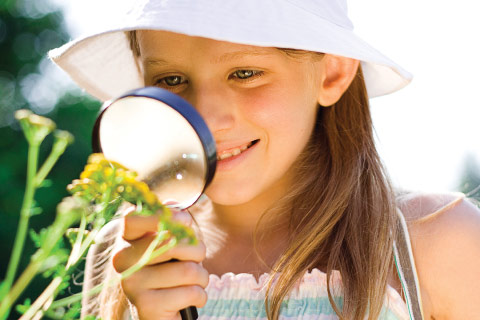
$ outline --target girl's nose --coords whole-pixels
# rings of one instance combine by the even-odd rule
[[[204,119],[211,132],[214,134],[218,132],[230,129],[234,126],[235,120],[235,110],[233,102],[228,96],[228,90],[212,86],[203,86],[195,88],[192,93],[188,100],[189,100]]]

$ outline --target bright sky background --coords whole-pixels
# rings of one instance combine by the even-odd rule
[[[379,139],[380,152],[395,182],[399,185],[408,189],[433,191],[456,189],[466,154],[470,153],[480,160],[480,18],[480,2],[469,0],[446,1],[442,0],[405,0],[401,1],[383,0],[350,0],[350,15],[355,24],[357,33],[395,61],[414,74],[414,80],[408,87],[392,95],[372,100],[374,119]]]
[[[472,154],[480,161],[480,20],[480,2],[473,0],[446,1],[442,0],[350,0],[349,12],[357,33],[363,38],[414,75],[414,80],[408,87],[389,96],[372,99],[372,106],[380,153],[396,185],[411,190],[434,191],[454,190],[458,187],[459,179],[467,153]],[[65,7],[69,27],[73,36],[86,32],[93,26],[80,18],[95,15],[93,9],[103,1],[96,0],[72,0],[68,1],[52,0]]]

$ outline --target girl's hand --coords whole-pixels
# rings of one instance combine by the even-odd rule
[[[176,247],[153,259],[143,268],[122,281],[122,287],[129,300],[137,309],[140,319],[181,319],[179,310],[192,306],[200,307],[204,306],[207,300],[207,295],[204,289],[207,285],[209,277],[207,270],[200,265],[206,254],[206,248],[200,240],[196,246],[179,243]],[[137,262],[155,236],[159,217],[155,215],[147,217],[128,214],[124,219],[123,241],[120,241],[116,252],[113,257],[113,264],[116,271],[120,273],[126,270]],[[187,211],[178,211],[173,213],[175,219],[190,226],[192,219]]]

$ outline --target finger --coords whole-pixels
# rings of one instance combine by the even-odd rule
[[[129,277],[123,280],[122,286],[126,292],[133,293],[146,289],[153,289],[170,288],[191,285],[197,285],[205,289],[209,281],[208,271],[199,264],[191,261],[177,261],[144,267],[142,270],[133,274]]]
[[[156,235],[150,235],[128,243],[125,242],[123,247],[119,248],[113,255],[112,260],[114,268],[117,272],[121,273],[129,268],[139,260],[155,236]],[[166,252],[150,260],[146,265],[152,265],[168,261],[175,259],[183,261],[189,261],[200,262],[204,260],[206,255],[206,247],[202,241],[197,241],[199,242],[195,245],[180,243]]]
[[[124,240],[131,241],[136,240],[141,238],[149,234],[155,233],[158,229],[158,223],[160,218],[160,214],[156,214],[149,216],[144,216],[136,215],[135,212],[131,212],[123,218],[124,222],[124,227],[122,236]]]
[[[175,259],[181,261],[193,261],[198,263],[203,261],[206,256],[206,246],[202,241],[198,241],[197,244],[193,245],[186,243],[178,243],[175,247],[156,257],[149,261],[148,265],[151,265],[168,261]]]
[[[156,232],[158,229],[158,224],[161,218],[162,213],[157,213],[153,215],[149,216],[144,216],[136,215],[134,210],[131,210],[124,218],[124,225],[123,232],[122,236],[124,240],[130,241],[139,239],[144,236]],[[182,223],[187,226],[191,226],[193,220],[189,212],[185,210],[175,210],[171,209],[173,219],[177,221]]]
[[[177,315],[179,311],[190,306],[203,307],[206,303],[207,299],[207,295],[204,289],[199,286],[184,286],[174,288],[155,290],[156,289],[147,290],[135,297],[129,297],[130,301],[136,306],[139,313],[140,318],[151,319],[173,318]],[[163,308],[158,307],[160,302]]]

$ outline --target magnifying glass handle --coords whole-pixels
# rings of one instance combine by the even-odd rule
[[[196,320],[198,319],[198,315],[197,308],[193,306],[191,306],[184,309],[180,310],[181,319],[184,320]],[[170,262],[180,261],[178,259],[171,259]]]
[[[193,306],[180,310],[180,313],[182,320],[196,320],[198,317],[197,308]]]

